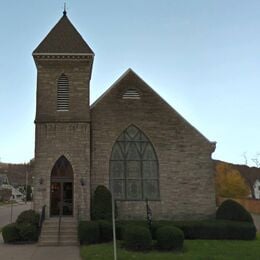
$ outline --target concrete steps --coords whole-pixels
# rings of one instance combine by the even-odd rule
[[[59,224],[59,220],[58,218],[54,218],[46,219],[43,224],[41,233],[38,244],[41,246],[55,246],[59,245],[63,246],[70,245],[79,245],[78,239],[77,228],[78,223],[77,223],[76,219],[67,217],[61,218],[60,237],[58,237]]]

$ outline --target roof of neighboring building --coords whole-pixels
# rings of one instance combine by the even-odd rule
[[[58,22],[51,30],[48,34],[33,52],[33,54],[90,54],[94,54],[94,53],[67,17],[66,12],[64,12],[63,16]]]
[[[260,180],[260,168],[254,167],[250,167],[246,165],[242,165],[225,162],[217,160],[215,160],[215,163],[225,163],[231,165],[232,167],[233,168],[239,171],[240,173],[247,181],[251,186],[252,187],[256,180]]]

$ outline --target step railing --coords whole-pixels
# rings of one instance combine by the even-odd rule
[[[42,226],[45,219],[45,212],[46,206],[45,204],[42,208],[42,209],[39,222],[39,234],[41,234]]]
[[[58,230],[58,246],[60,244],[60,240],[61,226],[62,211],[62,203],[60,203],[59,217]]]

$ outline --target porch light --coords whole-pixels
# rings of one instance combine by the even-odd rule
[[[42,177],[39,179],[39,184],[42,185],[44,181]]]
[[[85,182],[83,178],[81,178],[80,181],[81,186],[85,186]]]

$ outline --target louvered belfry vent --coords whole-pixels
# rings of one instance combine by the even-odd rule
[[[141,96],[137,89],[134,88],[130,88],[126,90],[122,96],[123,99],[140,99],[141,97]]]
[[[68,111],[69,109],[69,82],[68,78],[65,74],[61,74],[61,75],[58,80],[57,93],[57,111]]]

